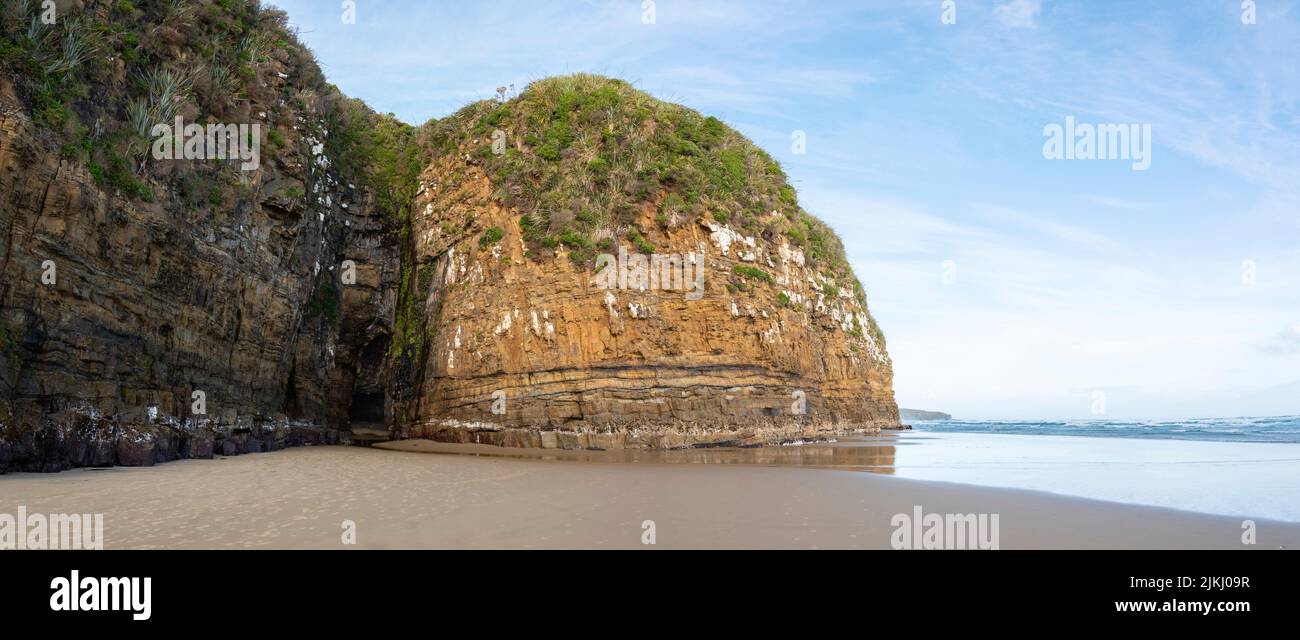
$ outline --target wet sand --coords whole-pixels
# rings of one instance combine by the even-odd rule
[[[70,471],[53,475],[19,474],[0,476],[0,512],[14,513],[21,504],[31,513],[104,513],[106,548],[327,549],[368,548],[890,548],[891,518],[920,504],[927,513],[999,513],[1001,548],[1300,548],[1300,524],[1258,521],[1258,545],[1241,545],[1241,519],[1086,500],[1043,493],[903,479],[880,474],[790,466],[751,464],[596,463],[569,459],[544,460],[480,455],[436,455],[357,447],[310,447],[207,461],[187,460],[152,467]],[[657,545],[642,545],[642,522],[654,520]],[[342,544],[344,520],[356,523],[357,545]],[[552,451],[560,458],[584,456]]]
[[[1222,442],[1038,435],[1014,435],[902,431],[873,436],[847,436],[836,442],[773,447],[658,450],[567,451],[442,444],[419,439],[376,445],[396,450],[515,458],[613,463],[789,466],[872,472],[903,478],[1047,492],[1066,496],[1219,515],[1300,523],[1300,443]]]

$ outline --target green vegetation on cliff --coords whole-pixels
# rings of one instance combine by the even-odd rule
[[[156,201],[179,216],[227,217],[251,200],[272,198],[276,204],[303,213],[324,198],[317,167],[324,162],[339,180],[356,185],[386,217],[405,262],[409,257],[409,213],[418,184],[418,173],[427,163],[428,145],[420,143],[423,130],[403,123],[391,114],[376,113],[360,100],[350,99],[326,81],[311,51],[299,41],[284,12],[251,0],[88,0],[75,4],[61,3],[51,24],[43,20],[45,8],[39,0],[0,0],[0,85],[8,80],[34,122],[52,138],[66,160],[83,166],[99,187],[131,200]],[[240,171],[237,162],[157,161],[150,154],[154,124],[171,124],[178,115],[191,124],[259,123],[262,127],[261,174]],[[310,284],[303,317],[338,326],[339,296],[328,269],[322,269]],[[416,308],[423,302],[413,278],[401,278],[397,319],[400,346],[419,344]]]
[[[63,140],[63,156],[84,163],[98,184],[132,198],[153,200],[153,182],[178,188],[189,207],[219,206],[238,193],[242,177],[233,163],[171,162],[164,168],[150,158],[151,127],[183,117],[187,123],[263,123],[263,153],[271,162],[308,153],[307,138],[324,142],[326,154],[342,174],[373,190],[382,207],[397,218],[409,209],[423,157],[417,157],[416,129],[344,95],[326,81],[311,51],[297,39],[283,11],[263,7],[255,0],[84,0],[82,8],[57,15],[52,25],[42,21],[43,5],[38,0],[0,0],[0,72],[11,79],[36,122]],[[283,194],[296,201],[309,197],[301,187],[291,187]]]
[[[833,277],[852,278],[842,245],[830,228],[798,207],[795,191],[779,164],[768,154],[716,118],[653,97],[620,80],[581,74],[540,80],[509,101],[480,101],[431,126],[429,141],[435,154],[453,153],[465,146],[484,164],[502,202],[520,211],[528,242],[536,249],[556,244],[562,236],[589,238],[597,246],[621,233],[625,237],[648,232],[637,227],[642,207],[655,206],[657,223],[668,229],[707,217],[775,243],[783,237],[804,250],[810,262]],[[493,134],[497,129],[505,133],[505,153],[492,153]]]
[[[345,174],[355,176],[367,187],[373,189],[382,208],[399,220],[407,221],[419,185],[418,176],[430,159],[421,141],[426,129],[413,127],[400,121],[392,114],[376,114],[362,100],[346,99],[329,116],[329,135],[326,146],[330,157],[337,159],[339,167]]]
[[[337,97],[329,91],[310,51],[288,30],[285,14],[246,0],[140,1],[84,0],[79,8],[66,7],[47,25],[42,3],[32,0],[0,0],[0,71],[10,78],[36,121],[64,141],[63,156],[84,163],[99,185],[120,191],[125,197],[153,200],[155,181],[177,187],[193,175],[228,189],[238,181],[234,166],[201,163],[157,169],[149,154],[152,127],[183,117],[187,123],[246,123],[273,119],[276,111],[301,112]],[[284,144],[283,134],[271,127],[264,150],[275,154]],[[218,200],[209,189],[186,204],[197,206]],[[292,80],[272,83],[272,78]]]
[[[709,219],[777,245],[784,240],[802,249],[810,266],[831,281],[830,292],[847,285],[865,307],[865,292],[848,263],[842,243],[831,228],[799,207],[796,192],[777,161],[720,120],[655,98],[622,81],[594,75],[579,74],[535,81],[514,99],[475,102],[448,118],[427,125],[426,140],[431,155],[466,153],[483,165],[503,203],[520,211],[520,224],[533,257],[547,256],[562,243],[575,261],[586,265],[598,252],[625,242],[644,253],[654,253],[653,233]],[[770,282],[770,274],[745,272],[736,276]],[[505,150],[492,151],[498,130],[504,135]],[[646,225],[642,213],[652,209],[655,225]],[[874,337],[883,345],[883,332],[873,326]]]
[[[412,269],[410,214],[422,171],[433,158],[465,153],[491,176],[499,200],[518,211],[530,257],[542,260],[563,245],[575,262],[588,266],[597,254],[624,243],[651,254],[660,238],[681,226],[708,219],[777,245],[785,240],[802,249],[811,267],[833,282],[832,289],[848,286],[865,305],[865,294],[847,262],[841,242],[827,225],[800,208],[786,174],[772,157],[718,119],[655,98],[620,80],[582,74],[540,80],[509,100],[479,101],[448,117],[416,128],[346,96],[326,81],[310,50],[299,41],[281,10],[265,8],[256,0],[89,0],[48,26],[40,20],[41,3],[35,0],[0,0],[0,74],[9,79],[35,121],[55,136],[67,159],[83,164],[96,183],[129,199],[160,200],[168,208],[223,215],[222,210],[258,195],[234,162],[156,162],[150,158],[150,127],[181,116],[189,123],[265,123],[263,164],[293,166],[320,144],[338,174],[372,194],[400,238],[404,271]],[[424,291],[414,273],[401,276],[393,350],[412,355],[424,332],[417,321]],[[279,198],[307,205],[317,196],[306,185],[280,180]],[[738,283],[772,280],[766,273],[735,273]],[[500,233],[490,230],[478,240],[486,247],[500,240]],[[494,134],[504,132],[504,153],[493,153]]]

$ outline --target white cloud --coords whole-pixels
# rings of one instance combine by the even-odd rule
[[[1296,323],[1295,325],[1287,328],[1280,332],[1270,340],[1260,345],[1260,349],[1267,353],[1279,355],[1287,355],[1300,354],[1300,323]]]
[[[1046,212],[977,203],[942,212],[907,201],[870,198],[821,183],[809,191],[808,208],[827,219],[841,232],[856,272],[866,288],[870,307],[886,332],[895,367],[895,392],[901,405],[943,410],[969,418],[1089,418],[1092,389],[1112,389],[1111,415],[1116,418],[1186,418],[1194,415],[1276,413],[1283,401],[1261,391],[1281,380],[1294,380],[1295,370],[1284,358],[1260,358],[1265,329],[1293,324],[1294,308],[1286,303],[1283,285],[1245,289],[1236,279],[1236,264],[1223,263],[1221,278],[1192,258],[1153,255],[1151,246],[1058,221]],[[958,266],[956,283],[943,284],[942,261],[952,259]],[[1300,333],[1287,334],[1268,344],[1300,350]],[[1234,385],[1243,399],[1212,393]],[[1277,256],[1264,261],[1287,272]]]
[[[981,208],[991,218],[1006,224],[1014,225],[1090,250],[1117,250],[1120,246],[1112,239],[1102,234],[1077,226],[1055,221],[1041,213],[1032,214],[998,206],[986,206]]]
[[[1036,16],[1041,12],[1041,0],[1011,0],[1010,2],[996,6],[993,12],[1004,25],[1013,28],[1034,28],[1036,24]]]
[[[341,28],[334,5],[307,0],[270,0],[289,9],[344,90],[416,122],[452,111],[504,84],[582,70],[621,77],[658,96],[722,118],[772,153],[788,170],[804,205],[837,228],[889,339],[899,401],[973,418],[1089,416],[1090,389],[1110,389],[1113,415],[1196,416],[1294,412],[1300,333],[1291,332],[1300,303],[1300,253],[1292,240],[1300,229],[1300,76],[1292,67],[1300,52],[1296,11],[1284,7],[1252,29],[1229,29],[1204,40],[1204,13],[1152,5],[1118,23],[1084,3],[1058,3],[1044,20],[1041,0],[996,0],[983,16],[999,29],[944,29],[942,38],[916,32],[914,23],[936,28],[927,0],[758,3],[729,0],[659,1],[657,25],[642,25],[639,0],[590,0],[585,3],[374,3],[356,26]],[[1150,173],[1117,172],[1109,166],[1043,163],[1040,125],[1068,115],[1100,122],[1153,123],[1157,161]],[[789,153],[793,129],[808,133],[808,154]],[[1244,286],[1240,266],[1248,259],[1259,265],[1257,283]],[[959,266],[957,283],[944,285],[941,264],[951,259]]]
[[[1098,206],[1135,212],[1142,212],[1152,209],[1152,203],[1135,201],[1107,196],[1093,196],[1088,199]]]

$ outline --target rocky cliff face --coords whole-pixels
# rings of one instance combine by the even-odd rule
[[[685,446],[695,444],[752,444],[816,438],[897,425],[888,356],[867,332],[866,310],[847,292],[832,293],[816,272],[808,268],[802,251],[785,243],[773,246],[709,220],[650,235],[659,256],[679,256],[687,286],[666,291],[635,280],[624,286],[602,286],[600,271],[575,267],[562,243],[553,257],[530,261],[516,214],[492,199],[490,180],[475,166],[452,160],[434,165],[422,177],[427,187],[417,202],[413,233],[427,288],[421,290],[423,311],[428,315],[428,345],[415,398],[397,403],[398,425],[407,436],[527,447],[604,448]],[[773,278],[742,292],[726,289],[738,266],[766,270]],[[690,299],[696,267],[704,274],[700,300]],[[621,246],[625,258],[609,264],[611,271],[636,258],[635,247]],[[502,228],[500,240],[486,244],[479,230]],[[653,229],[654,206],[640,213],[642,224]],[[450,220],[458,229],[444,234]]]
[[[85,22],[101,22],[95,56],[77,65],[57,64],[63,32],[31,36],[7,16],[0,82],[0,471],[57,471],[71,466],[134,465],[373,437],[418,437],[532,447],[609,448],[772,443],[898,425],[885,344],[833,233],[798,208],[784,175],[770,158],[712,118],[656,101],[619,81],[583,76],[540,82],[514,99],[481,103],[418,130],[376,115],[326,86],[309,54],[284,29],[283,16],[250,2],[136,3],[142,7],[89,0],[74,8]],[[242,54],[203,61],[170,101],[187,120],[258,123],[267,141],[260,167],[240,172],[228,162],[156,161],[141,152],[142,136],[130,132],[135,102],[156,107],[147,70],[191,65],[204,38],[225,38]],[[226,100],[211,85],[243,87]]]
[[[353,389],[366,389],[366,345],[386,331],[397,267],[385,220],[370,196],[334,169],[318,139],[326,137],[327,105],[310,91],[311,78],[282,48],[248,65],[247,72],[263,92],[239,105],[231,121],[257,122],[281,142],[267,147],[259,170],[241,173],[224,162],[154,161],[131,182],[103,180],[101,164],[120,152],[107,132],[92,143],[100,148],[83,158],[68,152],[65,137],[25,103],[18,88],[35,84],[31,75],[0,76],[0,272],[0,471],[55,471],[72,466],[149,465],[167,460],[270,450],[296,444],[347,440]],[[69,103],[67,119],[84,121],[86,130],[110,128],[115,108],[113,94],[132,81],[118,57],[96,80],[102,93]],[[108,23],[143,15],[114,16],[105,3],[89,3],[80,18]],[[207,115],[198,96],[181,103],[180,115],[194,121]],[[336,274],[345,259],[355,262],[356,284],[343,288]]]
[[[578,148],[579,130],[554,161],[565,170],[590,152],[589,167],[605,156],[635,157],[644,147],[637,134],[652,126],[656,108],[673,117],[705,119],[658,102],[618,81],[578,76],[537,83],[516,100],[471,108],[456,125],[463,131],[423,174],[410,227],[413,292],[423,332],[411,394],[395,403],[396,426],[404,436],[529,447],[608,448],[767,443],[816,438],[898,425],[890,361],[852,274],[828,256],[816,266],[799,245],[800,230],[820,228],[790,201],[732,202],[753,212],[746,215],[700,214],[728,196],[722,186],[700,182],[696,207],[676,194],[695,188],[690,174],[656,182],[645,195],[624,189],[605,202],[588,194],[603,189],[598,183],[574,191],[574,216],[556,215],[555,190],[539,195],[540,208],[522,199],[508,205],[512,190],[534,183],[531,177],[505,185],[532,168],[525,157],[511,161],[510,154],[531,154],[529,127],[539,143],[558,118],[603,132],[605,141],[592,150]],[[719,127],[714,145],[706,141],[686,161],[708,167],[712,148],[750,161],[739,165],[738,188],[762,190],[765,183],[742,172],[766,169],[770,160],[732,131]],[[557,93],[566,112],[560,115],[544,94]],[[617,176],[616,160],[599,169]],[[602,113],[585,117],[598,101]]]
[[[250,178],[246,197],[189,214],[178,213],[172,202],[136,203],[96,186],[86,167],[62,161],[20,110],[6,109],[0,121],[0,262],[5,347],[0,372],[4,395],[0,467],[46,472],[70,466],[147,465],[176,458],[270,450],[305,442],[336,442],[348,431],[351,394],[359,374],[364,374],[365,346],[384,331],[384,310],[391,307],[395,255],[382,247],[382,225],[363,201],[343,209],[356,194],[306,158],[302,164],[272,167]],[[333,195],[307,207],[277,196],[288,182]],[[345,258],[358,263],[356,286],[339,287],[330,280]],[[341,295],[336,310],[318,302]],[[202,414],[193,410],[202,397]]]

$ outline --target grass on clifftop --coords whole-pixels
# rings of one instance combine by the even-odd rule
[[[374,193],[378,206],[399,229],[405,230],[428,148],[417,141],[422,131],[347,97],[326,81],[311,51],[299,41],[284,12],[255,0],[86,0],[73,4],[60,2],[58,20],[48,26],[41,19],[44,8],[40,0],[0,0],[0,76],[11,81],[33,120],[68,161],[84,165],[99,187],[129,199],[158,202],[175,213],[223,217],[238,209],[232,204],[258,197],[249,174],[239,171],[235,162],[155,161],[149,152],[153,124],[169,124],[179,115],[188,123],[262,123],[262,163],[270,176],[298,175],[314,144],[321,142],[340,179]],[[323,271],[316,279],[305,312],[335,325],[339,321],[339,295]],[[309,206],[323,196],[295,181],[281,188],[283,197]],[[419,300],[403,279],[402,310],[415,309]],[[404,261],[410,253],[407,241],[402,246]],[[397,321],[414,315],[407,310]]]
[[[0,0],[0,72],[12,79],[33,120],[60,139],[63,157],[84,163],[100,187],[119,190],[124,196],[149,201],[167,194],[154,193],[150,178],[176,190],[187,208],[218,208],[240,195],[236,185],[243,177],[230,162],[154,162],[148,152],[153,124],[170,124],[178,114],[189,123],[264,123],[262,154],[271,163],[284,156],[296,163],[309,149],[301,140],[309,135],[326,143],[326,152],[343,176],[373,190],[385,211],[399,219],[409,209],[425,159],[417,156],[416,129],[387,114],[377,114],[360,100],[350,99],[326,81],[312,53],[289,27],[286,13],[253,0],[83,0],[79,8],[67,8],[51,26],[40,21],[43,8],[40,0]],[[288,198],[305,202],[309,195],[299,186],[286,191]]]
[[[0,72],[11,79],[34,120],[55,136],[66,158],[84,164],[99,185],[133,199],[161,199],[170,208],[220,215],[225,205],[251,196],[245,177],[230,163],[152,162],[148,153],[150,126],[181,114],[190,123],[268,122],[263,151],[270,164],[302,156],[307,136],[324,141],[328,155],[343,177],[371,190],[400,229],[407,231],[419,173],[435,157],[468,151],[493,180],[500,201],[517,209],[531,256],[540,259],[564,244],[575,262],[588,266],[597,254],[625,242],[649,254],[662,233],[707,217],[777,246],[784,239],[803,249],[811,267],[843,286],[851,286],[865,305],[865,295],[847,262],[842,244],[828,226],[802,210],[783,170],[772,157],[716,118],[656,99],[622,81],[591,75],[563,76],[534,82],[513,100],[477,102],[446,118],[415,128],[345,96],[325,80],[312,54],[289,29],[286,15],[255,0],[83,0],[80,9],[47,26],[37,19],[41,4],[34,0],[0,0]],[[506,134],[506,152],[492,153],[493,132]],[[311,200],[301,187],[287,187],[286,196]],[[640,211],[654,206],[653,222],[642,221]],[[321,117],[296,125],[297,117],[310,112]],[[408,286],[403,301],[418,288]]]
[[[326,83],[312,53],[291,33],[284,11],[265,8],[256,0],[85,0],[74,4],[60,3],[56,22],[46,25],[41,19],[45,7],[37,0],[0,0],[0,72],[11,79],[34,121],[61,140],[63,157],[85,164],[99,186],[119,191],[126,197],[149,201],[167,194],[154,193],[151,178],[180,193],[187,208],[215,207],[239,190],[232,185],[242,178],[231,163],[156,162],[150,158],[151,127],[183,117],[188,124],[267,122],[262,155],[273,161],[285,149],[290,115],[316,110],[327,114],[342,95]]]
[[[844,286],[850,286],[865,305],[865,293],[848,264],[841,241],[828,226],[799,207],[795,191],[779,164],[767,153],[716,118],[653,97],[620,80],[581,74],[537,80],[511,101],[479,101],[430,126],[429,138],[433,154],[455,153],[463,144],[485,167],[503,203],[519,210],[526,240],[533,255],[544,255],[562,243],[581,264],[622,241],[654,251],[647,238],[654,229],[638,228],[639,210],[649,203],[657,206],[654,225],[664,231],[705,217],[778,245],[783,238],[804,250],[810,266]],[[492,153],[493,134],[497,129],[506,134],[505,153]]]
[[[618,241],[637,242],[652,230],[636,227],[640,209],[648,203],[659,205],[654,224],[664,230],[708,218],[777,244],[783,237],[804,250],[812,266],[839,280],[854,282],[840,241],[828,226],[802,210],[784,171],[771,156],[715,117],[707,117],[686,107],[661,101],[620,80],[582,74],[535,81],[512,101],[479,101],[431,127],[434,153],[448,153],[466,142],[494,182],[500,200],[521,212],[526,238],[533,250],[543,252],[563,243],[582,260]],[[492,136],[497,129],[506,134],[505,154],[492,153]]]

